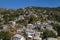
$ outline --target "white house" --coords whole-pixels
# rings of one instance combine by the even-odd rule
[[[47,29],[48,30],[53,30],[53,26],[49,25],[42,25],[41,28],[43,30]]]
[[[45,9],[43,13],[46,13],[48,11],[46,10]]]
[[[34,40],[42,40],[42,38],[38,37],[34,37]]]
[[[17,24],[16,23],[15,21],[9,21],[8,24],[13,25]]]
[[[32,24],[27,24],[27,29],[33,29],[35,26]]]
[[[0,25],[0,31],[4,30],[2,31],[8,31],[8,26],[6,25]]]
[[[22,29],[20,30],[25,29],[25,26],[23,25],[19,25],[18,24],[17,29]]]
[[[25,26],[21,25],[18,25],[17,28],[17,33],[23,32],[25,30]]]
[[[26,40],[25,37],[21,36],[23,35],[15,34],[12,38],[11,40]]]
[[[42,38],[40,36],[40,32],[35,32],[34,39],[35,40],[42,40]]]
[[[2,16],[5,16],[0,14],[0,18],[4,17]]]
[[[24,20],[24,16],[22,15],[20,15],[18,19],[19,20]]]
[[[53,30],[53,26],[49,25],[48,26],[47,24],[46,29],[50,30]]]
[[[15,22],[16,20],[16,22],[20,20],[24,20],[25,19],[23,15],[18,16],[20,17],[14,19]]]
[[[40,27],[42,25],[40,21],[38,21],[35,23],[35,27]]]
[[[56,38],[47,38],[47,40],[59,40]]]
[[[41,30],[45,30],[45,27],[44,29],[45,25],[42,25],[41,28]]]
[[[51,20],[47,20],[47,21],[50,25],[52,23]]]
[[[48,23],[47,22],[43,22],[43,25],[48,25]]]
[[[56,37],[58,35],[57,31],[53,30],[51,30],[55,33]]]
[[[28,38],[30,38],[34,37],[35,31],[33,30],[26,29],[26,33]]]
[[[8,31],[8,27],[10,26],[6,25],[2,25],[4,31]]]

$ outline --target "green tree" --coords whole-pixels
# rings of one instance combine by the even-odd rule
[[[45,30],[43,33],[43,38],[54,37],[56,37],[55,33],[53,31]]]
[[[58,36],[60,36],[60,25],[57,24],[52,26],[55,26],[53,28],[58,32]]]
[[[6,40],[10,40],[10,37],[9,32],[1,31],[0,34],[0,39]]]

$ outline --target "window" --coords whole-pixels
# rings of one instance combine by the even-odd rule
[[[12,40],[21,40],[21,38],[14,37]]]

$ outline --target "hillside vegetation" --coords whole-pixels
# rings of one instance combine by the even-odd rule
[[[20,23],[20,24],[26,25],[27,23],[33,23],[34,24],[36,21],[40,21],[43,22],[44,20],[45,22],[49,20],[51,20],[51,21],[55,21],[59,23],[60,22],[60,7],[56,7],[56,8],[47,8],[47,7],[34,7],[33,5],[32,7],[20,8],[20,9],[12,10],[12,9],[0,8],[0,24],[8,24],[9,21],[16,21],[17,23]],[[55,30],[57,30],[58,33],[59,33],[59,36],[60,36],[60,31],[59,31],[60,29],[59,28],[60,28],[60,25],[57,25],[58,24],[54,25],[53,23],[52,25],[53,25]],[[21,19],[24,19],[24,20],[21,20]],[[20,16],[22,16],[20,17]],[[22,17],[22,18],[21,17]]]

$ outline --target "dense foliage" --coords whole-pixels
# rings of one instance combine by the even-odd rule
[[[0,39],[6,40],[10,40],[10,37],[9,32],[1,31],[0,32]]]

